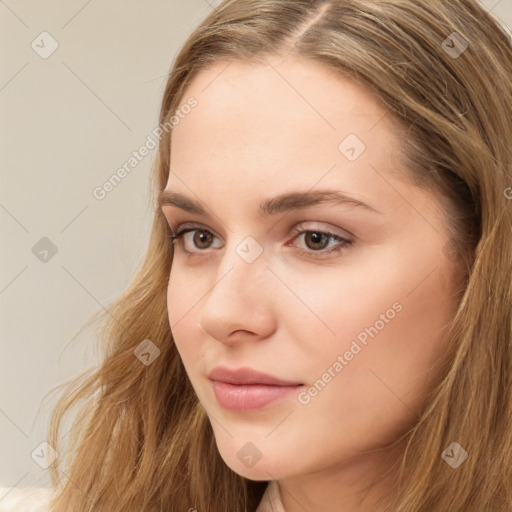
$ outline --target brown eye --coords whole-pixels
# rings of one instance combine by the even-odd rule
[[[199,253],[212,248],[212,243],[217,237],[208,230],[197,227],[190,227],[179,230],[173,238],[175,240],[182,239],[181,242],[184,252],[191,253]],[[191,236],[187,235],[191,234]]]
[[[313,250],[321,250],[326,248],[330,239],[333,238],[329,234],[315,231],[309,231],[305,233],[304,240],[307,247]]]
[[[207,231],[201,230],[195,230],[195,233],[192,238],[193,243],[195,247],[202,249],[206,249],[211,242],[214,237],[212,234]]]
[[[344,238],[339,235],[327,231],[315,230],[305,230],[298,227],[293,230],[293,234],[296,235],[294,239],[295,240],[294,247],[298,243],[298,250],[301,255],[315,259],[327,258],[332,257],[342,252],[351,247],[353,242]]]
[[[351,247],[352,242],[336,234],[327,231],[315,230],[302,230],[296,228],[293,233],[298,236],[295,236],[294,240],[303,239],[299,247],[293,244],[297,249],[299,254],[311,258],[316,259],[331,257]],[[184,252],[190,255],[203,253],[208,254],[212,248],[221,248],[222,245],[218,237],[208,230],[200,226],[190,226],[178,229],[176,234],[172,236],[173,240],[180,240],[180,246]],[[216,238],[219,241],[215,247]]]

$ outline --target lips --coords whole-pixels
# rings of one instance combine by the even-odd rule
[[[231,370],[225,367],[216,367],[208,376],[212,383],[213,391],[218,402],[221,406],[228,410],[240,412],[262,408],[279,399],[283,399],[295,392],[301,387],[302,383],[284,380],[252,369],[247,367]]]
[[[211,371],[208,376],[210,380],[223,382],[225,383],[237,385],[252,385],[259,384],[271,386],[301,386],[303,383],[296,381],[289,381],[281,379],[265,373],[263,373],[248,367],[244,367],[231,370],[222,366],[218,366]]]

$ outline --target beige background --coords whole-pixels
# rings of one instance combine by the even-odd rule
[[[141,146],[158,123],[158,111],[166,75],[177,50],[194,27],[219,1],[208,0],[73,0],[46,2],[31,0],[0,0],[1,67],[0,82],[2,187],[0,193],[0,224],[3,240],[0,270],[1,343],[0,372],[0,487],[48,485],[48,472],[37,464],[52,454],[43,446],[47,417],[56,398],[52,388],[97,363],[92,329],[73,339],[79,328],[97,311],[122,293],[141,262],[148,239],[151,212],[148,194],[148,177],[153,154],[146,156],[102,201],[93,197],[93,190],[104,183]],[[512,0],[488,0],[481,2],[507,25],[512,27]],[[58,251],[53,255],[47,241],[39,241],[45,236]],[[57,41],[58,47],[50,56],[46,54]]]

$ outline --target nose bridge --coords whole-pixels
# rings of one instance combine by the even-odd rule
[[[235,341],[230,334],[240,331],[248,331],[261,337],[268,336],[275,328],[273,316],[272,297],[270,290],[270,271],[266,268],[267,262],[262,246],[252,237],[247,236],[240,241],[228,243],[225,247],[215,280],[202,305],[199,320],[201,328],[210,336],[220,341],[226,342],[230,340]]]
[[[226,246],[219,270],[216,288],[223,281],[222,288],[226,287],[235,292],[243,296],[246,291],[253,293],[264,288],[264,275],[268,269],[266,269],[266,260],[263,247],[256,239],[249,235]]]

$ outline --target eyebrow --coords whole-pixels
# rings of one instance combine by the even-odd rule
[[[341,192],[332,190],[320,190],[304,192],[299,191],[286,193],[267,200],[260,204],[260,213],[267,215],[271,215],[300,209],[321,204],[342,204],[358,208],[362,208],[379,215],[384,215],[371,206]],[[204,215],[208,215],[204,207],[201,202],[194,200],[181,193],[169,190],[163,190],[158,197],[158,205],[160,208],[171,205],[193,214]]]

